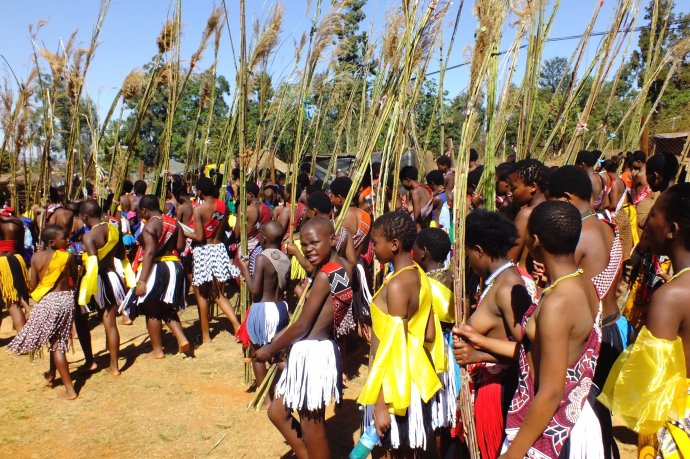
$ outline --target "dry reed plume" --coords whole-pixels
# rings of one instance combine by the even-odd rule
[[[122,88],[122,94],[125,100],[131,100],[135,98],[141,94],[144,85],[145,79],[145,73],[139,70],[135,69],[128,74],[123,83]]]
[[[163,26],[161,31],[156,40],[158,48],[159,54],[164,54],[168,52],[171,48],[173,44],[174,37],[176,33],[175,28],[175,23],[171,20],[167,20]]]
[[[259,31],[258,20],[255,26],[255,32],[258,38],[255,46],[249,60],[248,66],[248,70],[251,74],[260,62],[265,61],[275,48],[278,42],[279,35],[281,30],[284,11],[282,4],[278,2],[275,7],[271,16],[267,21],[259,36]]]

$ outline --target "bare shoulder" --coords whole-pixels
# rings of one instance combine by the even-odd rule
[[[92,242],[95,237],[95,231],[91,230],[92,231],[85,232],[83,233],[82,238],[82,242],[85,243]]]
[[[515,218],[514,222],[516,226],[520,229],[526,227],[527,223],[532,212],[533,208],[528,206],[523,206],[518,212]]]
[[[500,283],[496,291],[497,297],[499,300],[503,300],[509,304],[511,303],[511,299],[517,295],[528,294],[521,275],[515,270],[511,269],[500,279]]]
[[[328,276],[324,271],[319,271],[314,278],[310,291],[311,292],[321,292],[325,293],[326,292],[330,293],[330,284]]]
[[[420,274],[415,270],[410,269],[401,272],[391,279],[388,283],[388,296],[390,296],[391,292],[395,292],[395,296],[403,295],[408,297],[410,293],[414,291],[419,292],[419,288],[421,284]]]
[[[565,322],[572,322],[575,317],[581,315],[583,311],[572,305],[580,304],[585,301],[584,295],[576,291],[578,289],[572,288],[555,290],[544,296],[539,304],[539,317],[558,317]]]
[[[31,258],[31,265],[42,266],[49,257],[52,258],[52,252],[50,251],[41,251],[33,254]]]
[[[690,304],[687,299],[690,292],[690,288],[677,280],[665,284],[658,288],[652,296],[650,303],[648,315],[648,327],[653,334],[658,337],[668,339],[674,339],[682,322],[685,322],[690,319]]]

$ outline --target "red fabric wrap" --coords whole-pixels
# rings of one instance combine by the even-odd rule
[[[0,240],[0,252],[13,252],[16,246],[16,240]]]
[[[475,385],[475,421],[476,431],[481,457],[490,458],[498,457],[502,443],[505,424],[502,411],[502,396],[503,388],[501,384],[500,372],[496,374],[492,374],[483,366],[472,368],[473,380],[478,381]]]
[[[247,309],[245,314],[245,318],[241,325],[235,334],[235,338],[241,341],[243,348],[246,349],[250,347],[251,341],[247,330],[246,319],[249,315],[251,308],[251,304]]]

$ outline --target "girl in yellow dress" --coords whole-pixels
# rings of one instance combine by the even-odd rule
[[[624,352],[615,363],[599,399],[624,421],[627,426],[640,434],[640,457],[680,458],[690,456],[690,372],[690,303],[687,299],[690,295],[690,183],[682,183],[669,188],[658,198],[647,219],[643,234],[643,240],[656,255],[666,255],[671,259],[674,275],[652,294],[645,326],[641,330],[635,343]]]
[[[425,342],[432,344],[441,337],[435,333],[429,281],[422,268],[413,261],[411,253],[416,237],[416,225],[405,212],[392,212],[380,216],[372,225],[372,241],[376,258],[382,263],[392,263],[394,269],[371,301],[372,332],[369,375],[358,401],[365,406],[364,427],[374,425],[384,447],[406,457],[432,448],[432,437],[430,400],[442,386],[435,369],[425,350]]]

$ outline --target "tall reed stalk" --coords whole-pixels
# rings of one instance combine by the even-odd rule
[[[68,87],[71,105],[70,106],[70,123],[68,139],[66,146],[67,165],[66,172],[67,187],[66,188],[66,196],[72,197],[74,190],[72,189],[76,148],[77,149],[80,132],[80,119],[79,106],[87,73],[96,48],[98,45],[98,38],[110,4],[110,0],[101,0],[99,11],[96,23],[92,32],[90,44],[86,50],[77,50],[73,56],[73,66],[69,74]],[[83,158],[79,158],[79,163],[82,173],[82,182],[87,179],[83,175],[84,169]],[[81,70],[81,60],[84,56],[83,70]]]

